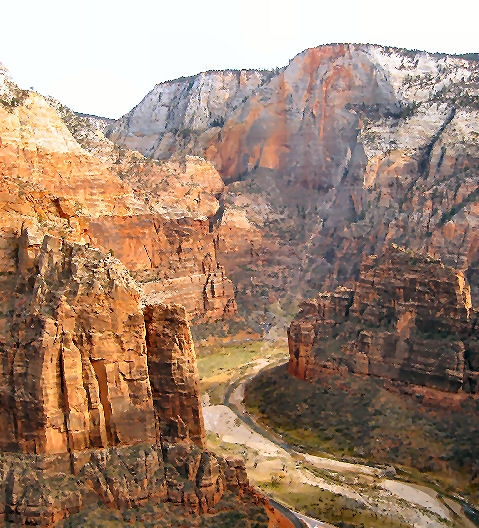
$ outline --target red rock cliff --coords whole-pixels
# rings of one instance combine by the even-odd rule
[[[204,450],[204,427],[200,404],[195,356],[185,309],[178,305],[148,306],[145,311],[146,325],[137,284],[119,260],[100,250],[46,235],[41,245],[26,228],[21,237],[15,288],[10,294],[9,304],[15,308],[4,319],[0,334],[1,349],[0,398],[0,465],[1,485],[0,518],[19,526],[33,524],[46,527],[86,506],[101,503],[122,509],[163,500],[175,502],[197,512],[206,512],[220,500],[226,490],[237,492],[247,490],[248,482],[242,461],[235,459],[224,460]]]
[[[102,447],[156,441],[144,338],[144,325],[140,303],[140,293],[129,274],[119,261],[94,249],[46,236],[40,249],[37,273],[19,277],[15,306],[10,332],[5,332],[6,364],[11,366],[3,372],[0,448],[33,453],[56,453],[77,451],[91,447]],[[20,253],[20,262],[26,258]],[[25,243],[22,251],[28,251]]]
[[[380,254],[391,242],[433,255],[467,275],[475,301],[479,300],[479,259],[477,174],[479,165],[478,56],[461,57],[369,45],[343,44],[307,49],[293,58],[287,66],[270,73],[254,89],[243,93],[244,98],[235,105],[220,104],[217,95],[223,91],[222,75],[209,76],[215,95],[208,99],[195,90],[197,104],[192,104],[190,78],[173,82],[176,100],[163,96],[171,89],[164,86],[155,90],[128,115],[112,127],[116,141],[156,156],[153,144],[166,144],[165,115],[175,114],[177,132],[169,130],[173,153],[189,148],[214,162],[229,186],[224,197],[225,225],[219,229],[219,252],[242,297],[256,308],[255,318],[278,298],[287,306],[289,301],[310,295],[309,291],[330,290],[356,277],[364,254]],[[225,122],[209,125],[207,117],[221,106]],[[232,230],[231,217],[242,223],[239,231]],[[188,140],[183,142],[184,129],[189,128]],[[197,121],[208,129],[189,126]],[[187,113],[176,110],[188,107]],[[169,154],[162,148],[161,157]]]
[[[64,237],[69,240],[93,245],[118,257],[144,286],[146,294],[168,302],[182,301],[192,316],[208,319],[215,319],[235,311],[233,287],[217,260],[214,233],[210,231],[210,217],[214,216],[219,206],[216,196],[225,187],[219,175],[210,164],[198,158],[187,158],[182,162],[157,163],[146,160],[138,154],[116,148],[97,131],[89,152],[77,142],[53,107],[37,94],[20,90],[1,71],[0,85],[13,99],[12,105],[0,104],[0,193],[1,229],[0,261],[3,271],[14,270],[17,241],[23,225],[33,226],[38,231]],[[213,303],[209,293],[215,283]]]
[[[393,247],[384,252],[380,257],[373,256],[365,258],[354,290],[338,289],[334,293],[324,294],[304,304],[300,313],[291,324],[289,331],[290,360],[289,369],[291,374],[307,379],[313,378],[320,368],[347,369],[359,373],[373,375],[454,392],[460,390],[476,393],[478,389],[479,371],[478,341],[476,333],[477,315],[472,306],[469,288],[462,274],[446,267],[430,257]]]
[[[0,70],[0,84],[0,382],[0,520],[19,526],[51,526],[70,514],[99,503],[124,509],[168,499],[196,512],[211,510],[227,489],[237,492],[246,490],[248,485],[243,463],[235,459],[224,460],[204,450],[204,429],[198,395],[198,381],[185,309],[174,305],[150,308],[149,337],[170,339],[152,351],[149,365],[142,299],[183,299],[194,316],[213,318],[235,310],[232,286],[216,260],[215,245],[208,218],[219,207],[214,195],[222,183],[215,169],[199,160],[198,171],[203,187],[194,182],[196,160],[185,160],[185,167],[151,165],[139,155],[122,151],[121,155],[101,137],[89,138],[89,144],[102,149],[100,156],[86,150],[77,143],[53,108],[39,95],[17,89]],[[141,172],[151,175],[150,186],[173,176],[186,179],[162,199],[157,192],[150,206],[142,194]],[[177,193],[182,194],[182,205],[171,211]],[[150,376],[162,378],[160,386],[150,383]],[[170,365],[169,374],[155,370]],[[149,283],[158,284],[145,295]]]
[[[167,438],[172,442],[188,439],[200,447],[205,447],[205,433],[200,398],[197,367],[193,342],[189,328],[185,309],[178,305],[147,305],[144,311],[146,330],[146,340],[148,351],[148,362],[149,374],[155,410],[158,415],[162,437]]]

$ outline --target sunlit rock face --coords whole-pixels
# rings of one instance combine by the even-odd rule
[[[232,285],[216,258],[215,235],[209,219],[217,213],[223,182],[211,164],[196,157],[162,164],[146,160],[139,154],[117,148],[102,135],[100,126],[91,127],[67,109],[32,92],[20,90],[0,68],[0,497],[0,520],[19,526],[51,526],[79,510],[103,504],[120,510],[169,500],[194,513],[210,511],[228,489],[238,495],[250,492],[243,462],[234,458],[225,460],[204,450],[204,427],[198,393],[198,379],[188,315],[209,320],[236,312]],[[184,299],[186,308],[175,304],[158,305],[160,298],[172,302]],[[170,372],[160,372],[168,364]],[[148,317],[143,312],[146,301]]]
[[[92,447],[104,447],[142,442],[154,442],[156,438],[144,339],[144,327],[139,291],[126,269],[119,261],[92,248],[47,236],[43,242],[32,275],[20,275],[18,279],[16,307],[9,332],[2,336],[9,346],[4,362],[12,368],[3,372],[2,447],[32,453],[58,453],[76,451]],[[20,247],[28,252],[27,242]],[[27,260],[20,254],[20,261]]]
[[[42,235],[48,233],[81,243],[88,243],[119,258],[142,286],[149,302],[182,302],[191,315],[200,319],[216,319],[235,312],[236,308],[232,284],[218,260],[211,220],[217,213],[220,206],[218,199],[224,187],[222,179],[211,163],[196,157],[186,157],[181,161],[153,162],[136,153],[120,149],[103,136],[100,129],[55,102],[50,103],[38,94],[18,89],[3,70],[0,76],[0,161],[1,176],[0,205],[0,264],[2,271],[14,270],[18,238],[23,227],[28,225],[41,241]],[[0,278],[8,289],[8,275]]]
[[[249,489],[243,461],[234,458],[226,460],[205,450],[205,433],[199,393],[199,379],[186,309],[179,305],[150,305],[143,309],[138,285],[121,262],[110,254],[85,245],[46,235],[40,243],[31,230],[25,228],[19,241],[18,268],[13,278],[16,284],[10,300],[13,307],[1,328],[0,417],[0,475],[3,500],[0,504],[0,518],[19,526],[31,525],[52,526],[59,520],[84,508],[102,503],[120,509],[136,507],[151,501],[171,501],[197,513],[209,511],[223,496],[226,490],[241,494]]]
[[[157,159],[169,159],[173,153],[185,153],[201,155],[206,147],[221,128],[230,114],[272,76],[271,72],[248,70],[202,72],[198,75],[161,83],[155,86],[135,108],[107,129],[107,134],[113,141]]]
[[[362,264],[359,278],[353,289],[339,288],[331,293],[324,293],[302,305],[301,310],[289,328],[290,373],[304,379],[313,379],[324,369],[343,369],[358,373],[377,376],[452,392],[461,390],[474,393],[478,390],[478,348],[476,332],[477,313],[472,306],[469,287],[462,274],[434,259],[392,246],[380,256],[368,256]]]

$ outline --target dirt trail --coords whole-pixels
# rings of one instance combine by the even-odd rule
[[[206,429],[216,434],[217,440],[233,445],[236,452],[245,458],[247,470],[252,482],[258,485],[278,479],[282,482],[291,484],[301,482],[314,488],[326,490],[353,499],[379,515],[392,513],[399,519],[411,526],[422,528],[450,526],[453,521],[455,526],[460,526],[451,517],[451,513],[435,491],[390,478],[394,470],[347,462],[298,452],[248,414],[243,404],[245,383],[264,368],[270,366],[266,360],[257,360],[251,364],[248,374],[231,384],[226,392],[224,405],[209,406],[206,401],[203,409]]]

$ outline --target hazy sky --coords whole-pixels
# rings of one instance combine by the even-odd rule
[[[33,87],[42,94],[55,96],[63,103],[78,111],[117,118],[130,110],[158,82],[211,69],[240,68],[267,68],[282,66],[304,49],[322,44],[339,42],[374,43],[416,49],[456,53],[479,52],[479,2],[475,0],[460,0],[445,3],[438,0],[399,0],[392,2],[376,0],[156,0],[23,0],[19,2],[8,0],[1,7],[0,60],[9,70],[13,79],[26,88]]]

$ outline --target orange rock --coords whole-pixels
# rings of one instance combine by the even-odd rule
[[[188,324],[186,310],[181,305],[147,305],[144,311],[146,330],[146,343],[148,351],[148,367],[152,390],[155,411],[159,421],[162,437],[172,443],[182,441],[189,440],[200,447],[205,447],[205,432],[199,390],[199,384],[194,347]]]
[[[13,449],[11,432],[15,431],[15,446],[24,452],[47,453],[71,452],[93,447],[103,447],[155,441],[155,430],[144,339],[144,326],[139,291],[123,265],[117,260],[94,249],[46,236],[38,256],[37,275],[21,277],[21,281],[33,284],[19,301],[12,321],[11,336],[6,338],[11,347],[8,356],[13,363],[13,377],[8,385],[2,384],[2,435],[0,443],[4,449]],[[22,247],[28,252],[27,239]]]
[[[55,110],[39,95],[30,93],[22,104],[9,110],[0,105],[0,167],[2,192],[0,196],[0,231],[4,234],[0,247],[0,264],[2,271],[15,270],[15,242],[24,226],[77,242],[89,243],[105,251],[110,251],[123,262],[139,281],[148,285],[145,289],[168,301],[184,301],[192,316],[214,319],[234,312],[234,295],[231,282],[223,276],[223,298],[218,294],[213,302],[206,301],[205,288],[211,284],[210,272],[219,269],[213,235],[210,231],[209,218],[215,215],[219,206],[216,196],[223,191],[224,185],[218,173],[210,163],[195,157],[187,157],[182,161],[159,163],[147,160],[137,153],[115,151],[112,145],[108,145],[106,155],[93,154],[83,149],[75,140]],[[202,265],[205,258],[213,259],[208,272]]]

